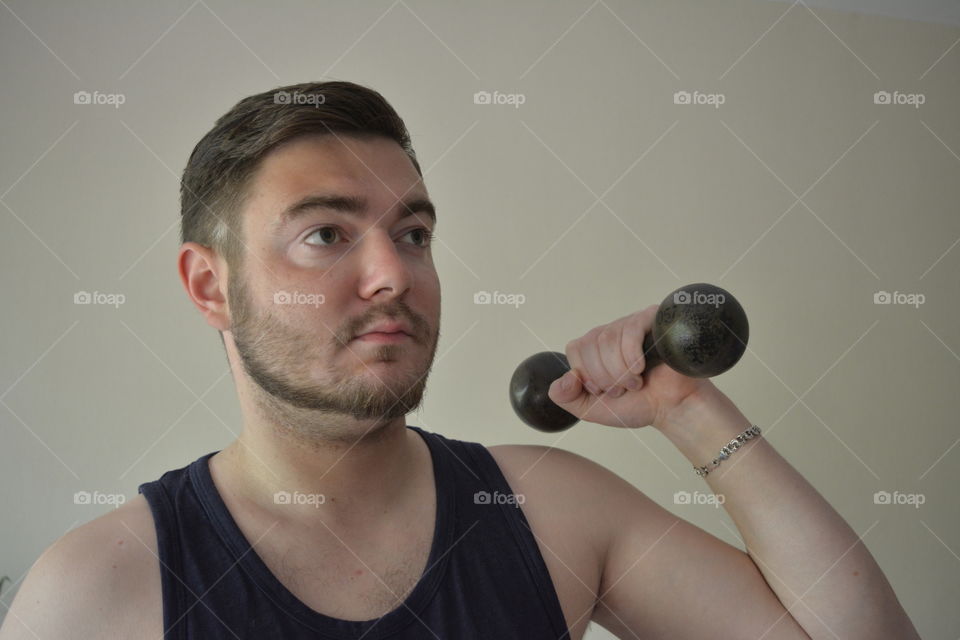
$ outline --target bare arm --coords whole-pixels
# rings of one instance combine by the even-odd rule
[[[781,601],[812,639],[826,638],[865,639],[895,638],[899,640],[919,637],[884,574],[858,535],[810,484],[762,436],[749,441],[704,478],[715,494],[725,496],[724,506],[743,537],[749,556]],[[720,448],[752,424],[724,394],[711,386],[685,403],[680,415],[658,428],[694,465],[701,466],[715,458]]]
[[[755,638],[752,625],[768,616],[766,591],[786,607],[778,620],[797,623],[810,638],[881,639],[919,638],[886,578],[860,538],[811,485],[762,437],[751,439],[716,470],[705,477],[712,491],[724,497],[724,504],[744,539],[748,557],[739,559],[730,545],[717,545],[712,536],[698,534],[683,524],[677,524],[678,535],[666,534],[645,563],[647,577],[677,594],[685,609],[661,596],[658,607],[650,607],[647,601],[660,595],[627,571],[650,538],[635,514],[646,511],[640,498],[628,496],[618,510],[628,518],[628,525],[616,527],[609,544],[604,576],[618,576],[601,599],[613,619],[633,631],[653,620],[653,624],[674,624],[693,631],[713,616],[727,620]],[[665,435],[693,465],[703,466],[715,457],[721,447],[752,425],[731,400],[707,380],[687,377],[665,366],[647,369],[642,338],[651,330],[659,304],[597,327],[567,344],[566,353],[572,369],[549,387],[550,399],[582,420],[623,428],[638,428],[651,425]],[[759,637],[798,637],[794,628],[782,633],[770,626]],[[738,598],[725,584],[746,588],[750,597]],[[716,626],[726,637],[739,637],[729,626]],[[751,597],[764,604],[761,610],[755,609]],[[662,523],[666,516],[654,508],[653,512]],[[624,517],[612,510],[610,518]],[[752,560],[753,570],[742,560]]]
[[[162,628],[156,555],[139,540],[155,543],[152,522],[125,506],[72,530],[48,547],[31,568],[6,614],[0,632],[0,640],[16,640],[105,639],[158,637]]]

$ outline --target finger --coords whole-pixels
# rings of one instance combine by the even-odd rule
[[[599,390],[586,374],[587,367],[582,354],[582,350],[581,339],[569,341],[565,349],[568,360],[571,369],[576,371],[579,375],[579,379],[586,390],[593,395],[599,395]]]
[[[639,327],[635,330],[626,329],[622,346],[623,355],[626,367],[632,377],[642,379],[641,374],[645,371],[646,365],[646,360],[643,348],[644,333],[640,333]]]
[[[646,370],[646,359],[643,348],[643,343],[646,335],[651,330],[654,316],[658,306],[654,305],[632,316],[624,329],[622,344],[623,356],[628,370],[642,385],[643,381],[641,374]]]
[[[613,397],[619,397],[628,387],[632,388],[636,387],[634,376],[628,370],[623,355],[622,343],[624,338],[627,319],[622,319],[608,326],[598,335],[599,353],[602,363],[612,381],[605,391]]]
[[[548,389],[548,397],[556,404],[562,406],[573,402],[580,397],[584,390],[581,382],[576,370],[572,369],[559,378],[553,381]],[[564,388],[564,384],[569,382],[568,388]]]
[[[611,344],[614,338],[608,332],[604,334],[605,329],[598,328],[590,331],[581,341],[580,353],[584,363],[583,372],[586,376],[588,389],[591,383],[598,392],[607,390],[614,386],[614,377],[607,371],[600,354],[600,336],[603,335],[604,344]]]

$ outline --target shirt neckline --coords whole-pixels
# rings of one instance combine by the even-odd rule
[[[362,636],[371,640],[388,637],[413,622],[423,618],[422,612],[436,592],[447,567],[455,517],[455,479],[433,435],[415,426],[407,425],[425,441],[430,451],[433,466],[436,500],[435,523],[430,552],[424,572],[406,599],[394,609],[380,617],[361,621],[345,620],[323,614],[311,608],[286,588],[270,570],[242,532],[227,508],[215,486],[209,468],[209,460],[217,451],[206,454],[189,467],[190,477],[202,506],[219,536],[236,560],[236,564],[250,577],[261,591],[278,607],[312,630],[337,640]]]

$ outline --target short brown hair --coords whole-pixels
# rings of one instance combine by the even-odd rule
[[[404,122],[381,94],[369,88],[346,81],[327,81],[289,85],[244,98],[217,120],[214,126],[198,143],[191,154],[181,179],[181,243],[192,241],[213,249],[225,259],[231,270],[243,260],[240,214],[249,189],[252,175],[268,152],[279,144],[304,135],[343,133],[358,137],[384,137],[396,141],[410,158],[419,175],[423,176]]]

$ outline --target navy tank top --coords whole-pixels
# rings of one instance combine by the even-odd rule
[[[255,639],[405,640],[410,639],[466,640],[476,638],[507,640],[558,640],[569,637],[558,596],[525,516],[514,501],[499,498],[513,493],[492,456],[483,445],[451,439],[408,425],[426,441],[432,457],[436,489],[436,520],[432,545],[424,573],[403,603],[382,617],[364,621],[347,621],[314,611],[281,584],[244,537],[214,485],[207,463],[213,451],[184,467],[164,473],[159,480],[139,485],[152,511],[158,540],[165,640],[232,638]]]

